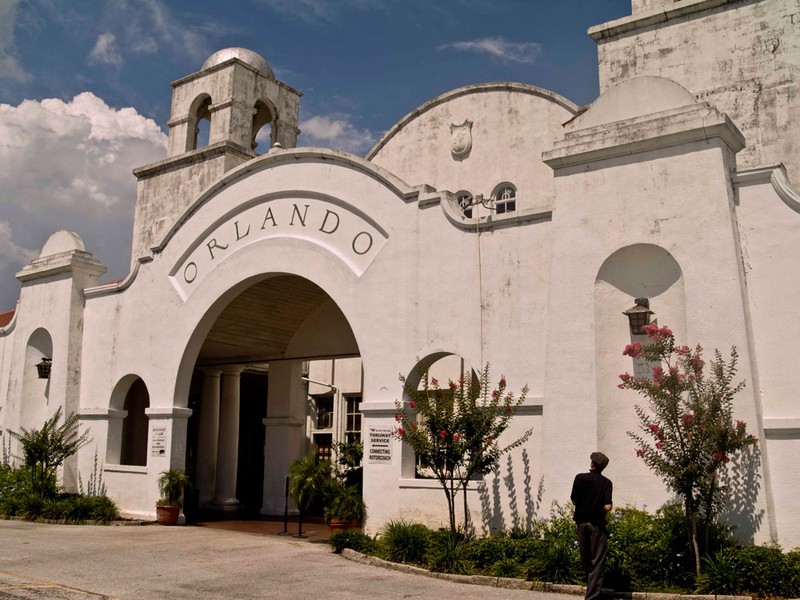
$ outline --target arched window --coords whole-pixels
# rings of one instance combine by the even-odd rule
[[[473,214],[472,206],[473,200],[473,196],[470,192],[466,191],[459,191],[456,196],[459,207],[466,218],[471,218]]]
[[[150,405],[148,389],[142,379],[132,374],[124,377],[117,383],[111,397],[109,416],[109,425],[106,456],[106,463],[139,466],[147,466],[147,447],[149,422],[145,412]]]
[[[406,385],[421,391],[427,389],[426,396],[436,403],[453,403],[453,389],[448,385],[451,381],[462,387],[466,381],[473,385],[478,386],[478,375],[466,360],[456,354],[439,353],[428,356],[417,363],[412,371],[406,378]],[[403,445],[402,469],[403,477],[428,479],[432,477],[430,469],[417,457],[409,446]],[[421,414],[417,414],[416,427],[425,427],[425,422]],[[404,392],[407,400],[408,393]]]
[[[508,183],[505,183],[498,186],[493,194],[494,206],[497,214],[502,214],[515,211],[516,209],[516,190],[514,186]]]
[[[275,133],[273,125],[275,120],[275,111],[265,102],[260,100],[255,103],[255,113],[253,117],[251,147],[255,151],[257,147],[261,147],[263,152],[268,152],[274,141]]]
[[[53,342],[50,334],[45,328],[38,328],[31,334],[26,348],[25,361],[22,376],[22,388],[20,412],[20,425],[28,428],[39,427],[56,411],[57,405],[50,402],[50,378],[40,378],[37,365],[45,359],[53,359]],[[55,362],[57,368],[61,360]]]
[[[128,414],[123,418],[120,464],[146,466],[147,460],[148,419],[144,410],[149,407],[149,393],[142,379],[137,379],[130,387],[125,399],[124,409]]]
[[[186,150],[188,151],[207,146],[209,142],[210,130],[210,115],[211,97],[207,94],[202,94],[195,99],[190,108],[189,123],[189,138]]]

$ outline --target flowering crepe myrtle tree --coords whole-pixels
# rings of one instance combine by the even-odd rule
[[[649,411],[639,405],[634,406],[640,422],[640,431],[627,433],[637,443],[636,455],[674,491],[682,497],[690,544],[694,553],[696,573],[700,574],[701,565],[698,538],[698,518],[702,516],[706,531],[724,501],[726,490],[719,485],[718,474],[738,451],[757,442],[756,438],[746,432],[746,423],[732,419],[733,398],[745,386],[744,382],[732,383],[736,374],[738,357],[735,347],[731,349],[730,361],[724,361],[718,349],[706,375],[702,347],[676,346],[673,332],[668,328],[653,324],[643,327],[649,339],[647,344],[634,343],[627,345],[622,355],[644,359],[652,364],[652,377],[635,377],[627,373],[621,374],[619,388],[634,390],[648,399]]]
[[[522,390],[518,398],[508,391],[505,376],[492,390],[489,381],[489,368],[488,363],[476,380],[461,378],[456,382],[449,380],[447,389],[443,390],[436,378],[430,378],[427,369],[421,373],[422,389],[408,383],[404,377],[400,377],[409,400],[407,406],[396,400],[398,426],[393,432],[395,437],[408,444],[414,451],[421,467],[428,470],[441,485],[447,499],[451,537],[455,538],[457,532],[455,512],[456,498],[460,488],[464,495],[464,529],[468,529],[468,516],[466,495],[468,483],[476,475],[485,475],[496,470],[502,455],[526,442],[531,434],[531,429],[507,445],[500,445],[497,440],[506,430],[517,409],[524,401],[528,391],[527,385]]]

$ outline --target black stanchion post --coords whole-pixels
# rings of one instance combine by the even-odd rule
[[[285,497],[284,520],[284,530],[278,534],[285,536],[290,535],[288,531],[288,508],[289,486],[289,476],[287,475],[285,479]]]
[[[301,504],[299,509],[298,524],[298,533],[294,537],[300,538],[304,538],[308,537],[303,533],[302,527],[303,523],[303,509]]]

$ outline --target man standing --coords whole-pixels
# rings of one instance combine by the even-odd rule
[[[599,452],[593,452],[590,456],[591,463],[589,472],[579,474],[575,477],[570,498],[575,506],[575,519],[581,560],[587,577],[586,600],[593,600],[600,597],[608,548],[608,541],[606,527],[606,514],[613,509],[612,498],[613,483],[601,473],[610,462],[607,456]]]

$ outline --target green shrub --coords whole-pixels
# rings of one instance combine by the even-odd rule
[[[800,571],[795,553],[785,554],[776,546],[743,546],[723,549],[712,558],[706,560],[704,570],[698,581],[698,590],[703,592],[733,594],[747,593],[763,596],[797,597],[800,593]]]
[[[0,514],[8,516],[17,516],[20,512],[27,496],[32,493],[29,473],[27,468],[16,469],[6,465],[0,465]]]
[[[369,553],[374,550],[375,543],[370,537],[358,531],[348,530],[337,531],[332,534],[328,542],[335,553],[341,553],[343,549],[347,548],[364,553]]]
[[[554,502],[551,508],[550,518],[537,522],[531,536],[540,539],[538,543],[529,545],[530,553],[525,565],[528,579],[558,583],[581,583],[583,576],[577,544],[575,524],[573,519],[574,509],[571,505],[564,505]],[[518,560],[523,557],[519,555]]]
[[[550,543],[543,544],[539,553],[527,563],[526,575],[528,579],[555,583],[574,584],[581,583],[583,579],[582,569],[578,551],[574,543],[563,540],[556,540]]]
[[[87,498],[91,501],[92,505],[91,520],[107,523],[120,518],[118,507],[113,500],[105,496],[90,496]]]
[[[494,562],[491,566],[489,573],[495,577],[516,578],[525,576],[525,574],[523,566],[515,560],[511,558],[507,558]]]
[[[37,494],[32,492],[29,492],[19,498],[20,503],[16,514],[27,520],[34,520],[41,517],[47,502]]]
[[[492,535],[488,537],[476,539],[469,542],[466,552],[468,557],[478,569],[488,569],[493,565],[501,561],[506,560],[513,559],[515,555],[515,540],[503,535]]]
[[[454,539],[449,531],[440,530],[433,535],[427,557],[427,565],[430,571],[455,574],[466,574],[470,572],[472,565],[468,558],[467,547],[469,543],[459,538]]]
[[[380,540],[387,559],[394,562],[416,564],[424,564],[431,540],[431,531],[423,525],[401,521],[390,521],[382,530]]]

